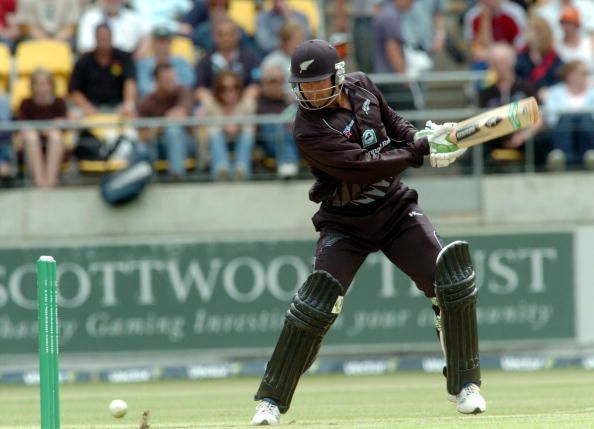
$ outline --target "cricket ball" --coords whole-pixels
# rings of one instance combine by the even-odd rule
[[[109,410],[112,416],[118,418],[124,417],[127,412],[128,408],[128,404],[124,401],[119,399],[114,399],[109,405]]]

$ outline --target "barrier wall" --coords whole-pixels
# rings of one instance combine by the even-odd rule
[[[50,191],[27,189],[1,190],[0,195],[0,247],[19,246],[25,243],[76,241],[84,243],[102,241],[133,241],[141,237],[160,237],[222,240],[251,239],[273,240],[278,238],[315,239],[310,219],[317,207],[307,199],[311,181],[286,182],[221,183],[153,185],[133,204],[117,209],[106,206],[101,200],[98,189],[94,187],[62,188]],[[460,176],[404,177],[404,182],[418,190],[422,207],[442,233],[453,231],[480,233],[496,231],[532,231],[569,230],[576,224],[594,224],[594,199],[589,197],[594,189],[594,174],[580,173],[526,174],[476,177]]]
[[[0,236],[3,240],[0,246],[9,241],[13,243],[74,240],[83,241],[108,239],[113,241],[118,239],[133,240],[139,237],[170,236],[174,238],[185,237],[189,234],[199,240],[209,239],[228,240],[243,236],[271,239],[287,236],[293,238],[316,237],[310,220],[317,207],[307,199],[311,181],[266,182],[153,185],[133,204],[115,209],[104,204],[96,187],[61,188],[48,192],[32,189],[16,189],[0,192]],[[425,211],[446,221],[457,223],[469,218],[475,219],[480,208],[479,181],[466,177],[456,178],[428,178],[412,182],[421,195]],[[442,198],[449,193],[450,198]]]
[[[283,183],[153,185],[136,203],[116,210],[103,205],[95,188],[63,188],[51,192],[29,189],[0,192],[0,350],[1,356],[35,355],[36,324],[34,262],[40,254],[53,254],[59,263],[62,355],[119,351],[168,350],[254,356],[266,354],[278,332],[289,298],[310,270],[316,235],[309,220],[317,207],[306,200],[310,182]],[[569,350],[594,344],[594,316],[589,307],[594,300],[594,226],[594,203],[587,196],[594,185],[594,174],[569,174],[563,175],[514,175],[476,178],[444,176],[404,179],[419,191],[422,205],[446,240],[465,239],[471,242],[480,288],[479,315],[483,350],[556,344]],[[418,351],[435,349],[431,309],[405,276],[376,253],[366,260],[346,301],[345,312],[329,336],[326,351]]]

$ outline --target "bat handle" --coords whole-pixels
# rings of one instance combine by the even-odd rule
[[[458,143],[456,134],[456,130],[455,128],[451,130],[447,137],[447,140],[452,143],[456,144]]]

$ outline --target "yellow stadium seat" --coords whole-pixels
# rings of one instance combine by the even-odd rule
[[[26,76],[21,76],[14,81],[11,87],[11,107],[14,113],[18,110],[23,99],[31,96],[30,85],[30,77]],[[68,83],[65,77],[61,76],[55,76],[56,90],[56,95],[59,97],[66,97],[68,93]]]
[[[13,112],[17,112],[23,99],[24,99],[30,96],[30,84],[28,78],[20,78],[13,82],[11,87],[10,98],[11,104],[11,108]]]
[[[94,115],[85,117],[81,119],[81,123],[87,125],[90,133],[97,138],[100,142],[105,143],[106,138],[109,134],[113,135],[117,135],[121,134],[123,130],[122,119],[119,114],[105,113],[99,113]],[[127,168],[130,163],[126,160],[78,160],[78,168],[79,172],[89,174],[99,174],[117,171]]]
[[[522,152],[517,149],[500,148],[498,149],[492,149],[491,156],[493,160],[501,162],[520,162],[524,160],[524,156]]]
[[[248,35],[252,35],[255,33],[256,17],[256,12],[253,0],[232,0],[230,4],[229,15],[231,19],[244,29]]]
[[[172,38],[171,48],[172,54],[182,57],[192,65],[194,65],[196,61],[196,55],[193,44],[192,40],[186,37],[177,36]]]
[[[252,35],[255,33],[256,17],[256,13],[253,0],[232,0],[230,10],[230,15],[232,19],[245,29],[248,34]],[[318,26],[320,21],[320,15],[318,9],[316,0],[288,0],[289,6],[307,16],[310,24],[311,30],[313,34],[317,33]],[[264,10],[269,9],[272,4],[271,0],[264,1]]]
[[[0,44],[0,89],[5,92],[8,90],[8,83],[10,78],[11,68],[11,54],[8,47],[4,44]]]
[[[103,143],[108,135],[118,135],[122,133],[123,129],[120,115],[116,113],[99,113],[94,115],[85,117],[81,119],[81,123],[87,125],[90,132],[92,134]]]
[[[18,76],[26,76],[31,74],[37,67],[43,67],[49,70],[52,74],[68,77],[72,71],[73,65],[73,56],[70,46],[67,42],[56,40],[46,39],[44,40],[30,40],[19,43],[15,54],[16,68]]]
[[[310,25],[311,30],[313,34],[317,34],[318,27],[320,20],[320,15],[318,9],[316,0],[288,0],[288,4],[294,9],[299,11],[304,14],[308,18]]]
[[[129,162],[124,160],[112,160],[108,161],[96,160],[79,160],[78,163],[78,168],[79,172],[89,174],[100,174],[119,171],[124,169],[129,166]]]
[[[483,87],[489,87],[493,85],[497,82],[498,78],[496,70],[492,68],[489,68],[486,73],[486,75],[482,83]]]
[[[165,172],[168,170],[169,164],[168,160],[159,159],[154,161],[153,168],[158,172]],[[194,170],[197,165],[196,159],[192,158],[186,158],[184,161],[184,166],[186,170]]]

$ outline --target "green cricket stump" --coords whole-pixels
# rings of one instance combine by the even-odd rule
[[[40,395],[41,429],[60,429],[59,373],[58,352],[58,327],[57,294],[56,263],[52,256],[41,256],[37,262],[37,283],[38,317],[39,359]]]

